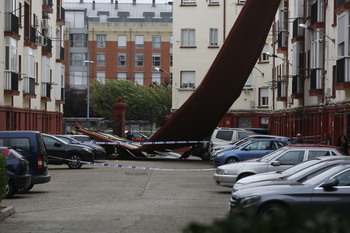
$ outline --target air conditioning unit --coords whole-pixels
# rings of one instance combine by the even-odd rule
[[[46,38],[43,36],[37,36],[36,39],[36,44],[40,46],[46,46]]]
[[[47,24],[49,24],[49,20],[47,19],[43,19],[41,25],[42,29],[48,29],[49,25]]]

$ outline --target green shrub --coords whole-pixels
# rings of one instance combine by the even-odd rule
[[[3,195],[4,197],[6,186],[8,181],[8,177],[5,173],[6,169],[6,157],[0,154],[0,205],[1,207],[1,202]]]

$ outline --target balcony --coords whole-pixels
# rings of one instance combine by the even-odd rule
[[[43,56],[47,56],[51,57],[52,55],[52,40],[49,38],[45,38],[45,46],[42,46],[42,54]]]
[[[56,62],[63,62],[64,60],[64,48],[62,47],[56,47]]]
[[[322,79],[322,70],[316,69],[312,69],[311,72],[310,86],[309,95],[312,96],[316,96],[323,95],[322,84],[323,80]]]
[[[324,7],[323,0],[316,0],[311,6],[311,25],[314,25],[320,23],[324,23]]]
[[[304,35],[305,30],[298,25],[302,23],[303,23],[303,19],[301,18],[296,18],[293,22],[293,33],[292,38],[294,39],[299,37],[303,37]]]
[[[282,81],[278,81],[277,84],[277,101],[287,101],[286,90],[287,86],[286,88],[286,82]]]
[[[278,34],[278,46],[277,50],[278,52],[285,51],[287,48],[287,32],[285,31],[280,31]]]
[[[335,3],[335,10],[336,14],[339,14],[345,11],[346,10],[350,10],[350,0],[336,0]]]
[[[10,95],[19,95],[18,87],[19,75],[16,73],[8,71],[5,71],[4,74],[4,93]]]
[[[57,24],[62,25],[66,24],[65,23],[65,9],[63,7],[59,6],[57,6],[57,16],[56,20]]]
[[[36,41],[37,32],[36,28],[35,28],[31,26],[30,26],[29,30],[29,34],[28,32],[26,33],[25,34],[24,41],[25,39],[24,45],[27,46],[31,47],[31,48],[35,49],[37,48]]]
[[[15,15],[11,13],[5,13],[5,36],[7,32],[9,35],[14,34],[18,36],[19,38],[19,18]]]
[[[46,82],[42,82],[41,85],[41,101],[46,102],[50,102],[51,100],[51,84]]]
[[[35,92],[35,78],[29,77],[24,77],[23,80],[24,87],[23,88],[23,92],[24,96],[29,96],[30,98],[34,98],[36,97]]]
[[[298,99],[303,98],[302,89],[302,80],[300,76],[298,75],[296,75],[292,77],[292,96],[291,94],[292,99]]]
[[[47,14],[53,13],[53,4],[52,0],[43,0],[42,10],[47,13],[49,13]]]
[[[336,82],[335,89],[338,90],[350,89],[350,79],[349,75],[350,59],[350,58],[345,57],[347,58],[344,58],[337,60],[336,67]]]
[[[61,88],[60,97],[59,99],[56,99],[56,104],[64,104],[65,102],[65,88]]]

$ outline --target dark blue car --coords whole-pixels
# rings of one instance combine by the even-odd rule
[[[249,141],[235,148],[224,150],[218,153],[214,160],[214,164],[218,166],[225,164],[237,162],[262,157],[267,154],[291,143],[289,141],[274,139],[256,139],[258,140]]]
[[[31,175],[29,172],[29,163],[24,157],[14,150],[13,149],[9,149],[5,147],[0,147],[0,156],[5,156],[6,158],[6,165],[7,171],[5,172],[8,176],[9,178],[4,198],[8,198],[13,196],[14,194],[18,192],[19,189],[23,189],[27,187],[31,184]]]

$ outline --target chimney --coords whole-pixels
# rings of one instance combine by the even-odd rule
[[[92,1],[92,10],[95,10],[95,1]]]
[[[136,5],[136,0],[133,0],[133,5]]]
[[[152,0],[152,7],[156,7],[155,0]]]
[[[115,9],[118,9],[118,1],[116,0],[115,3]]]

